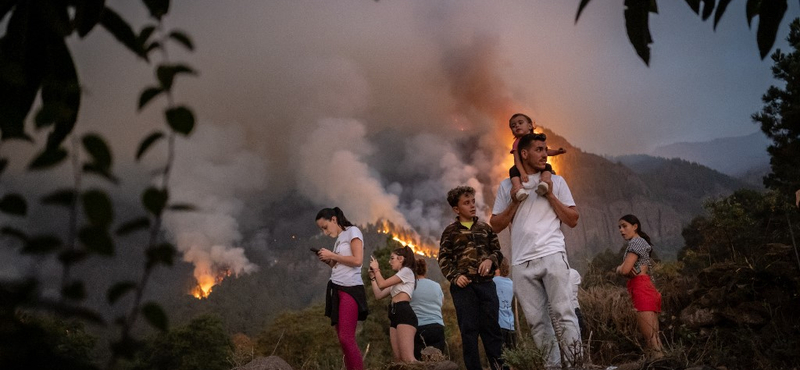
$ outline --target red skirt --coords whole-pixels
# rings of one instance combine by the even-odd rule
[[[648,311],[661,312],[661,296],[654,286],[649,275],[638,275],[628,280],[627,285],[627,289],[630,294],[634,306],[637,311]]]

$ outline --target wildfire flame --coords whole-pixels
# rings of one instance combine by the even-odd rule
[[[381,220],[376,224],[377,232],[391,236],[393,240],[401,244],[401,245],[410,247],[414,253],[421,256],[436,257],[438,253],[438,248],[432,241],[424,241],[422,237],[414,230],[398,227],[391,222],[386,220]]]
[[[227,277],[231,276],[231,271],[228,269],[222,269],[215,275],[210,273],[206,273],[196,276],[197,284],[190,292],[191,295],[198,299],[204,299],[208,297],[212,291],[214,286],[219,284]]]

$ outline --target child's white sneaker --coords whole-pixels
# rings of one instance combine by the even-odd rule
[[[540,196],[543,196],[549,192],[549,187],[547,183],[543,182],[539,182],[534,192]]]
[[[529,197],[529,190],[522,188],[523,189],[519,189],[515,194],[515,197],[517,201],[523,201]]]

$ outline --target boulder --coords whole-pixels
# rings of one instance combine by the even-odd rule
[[[725,318],[738,324],[755,325],[763,325],[768,321],[769,313],[767,309],[762,305],[756,302],[744,302],[735,308],[727,307],[720,312]]]
[[[278,356],[270,356],[268,357],[258,357],[253,360],[247,364],[237,369],[238,370],[293,370],[291,366]]]
[[[719,322],[721,318],[720,314],[714,309],[700,307],[694,304],[692,304],[680,312],[680,321],[687,326],[693,328],[699,328],[713,325]]]

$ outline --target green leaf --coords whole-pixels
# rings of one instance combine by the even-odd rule
[[[183,105],[178,107],[169,109],[165,113],[168,124],[174,131],[187,136],[190,134],[193,129],[195,122],[194,116],[191,110]]]
[[[28,16],[35,6],[32,2],[12,1],[10,4],[4,1],[0,6],[0,10],[7,14],[11,7],[15,8],[10,17],[3,19],[5,30],[0,43],[0,69],[4,77],[0,79],[0,124],[0,140],[19,139],[33,141],[25,131],[25,120],[34,103],[40,88],[42,79],[42,64],[44,60],[45,51],[42,30],[45,26],[40,18]]]
[[[102,190],[90,190],[85,192],[82,197],[84,212],[91,224],[103,228],[107,228],[113,221],[114,214],[113,211],[113,204],[107,195]]]
[[[23,242],[27,242],[28,240],[28,236],[22,231],[18,229],[6,226],[5,226],[1,228],[0,229],[0,235],[9,236],[9,237],[13,237]]]
[[[589,2],[591,0],[581,0],[576,16],[575,21],[576,24],[585,7]]]
[[[145,46],[145,53],[148,55],[153,51],[157,49],[161,48],[161,43],[157,41],[155,41]]]
[[[170,32],[169,37],[181,44],[190,51],[194,50],[193,42],[184,32],[175,30],[177,31]]]
[[[151,25],[147,26],[145,26],[140,32],[137,38],[140,45],[146,45],[149,40],[150,36],[152,35],[155,30],[155,26]]]
[[[746,7],[746,15],[748,26],[751,27],[752,20],[759,12],[761,0],[747,0]]]
[[[70,265],[81,261],[88,257],[88,252],[81,250],[66,250],[59,254],[58,258],[62,263],[66,265]]]
[[[99,21],[102,13],[105,7],[105,0],[77,0],[75,3],[75,17],[74,21],[79,35],[82,38],[88,34]]]
[[[19,216],[25,216],[27,213],[27,204],[25,200],[21,195],[17,194],[6,194],[0,201],[0,211],[7,214]]]
[[[161,307],[157,304],[153,302],[149,302],[144,304],[141,310],[143,315],[148,322],[154,327],[162,331],[166,331],[168,328],[168,320],[167,316]]]
[[[157,189],[154,187],[148,187],[144,192],[142,198],[142,203],[149,212],[154,215],[160,215],[163,211],[167,203],[168,197],[168,193],[166,189],[162,190]]]
[[[138,108],[139,110],[143,109],[145,105],[164,91],[161,87],[149,87],[142,92],[140,96]]]
[[[119,236],[124,236],[133,232],[141,230],[147,230],[150,226],[150,222],[149,218],[145,217],[140,217],[128,221],[124,223],[117,228],[116,233]]]
[[[773,0],[771,1],[762,1],[759,13],[759,23],[757,31],[757,42],[760,53],[761,59],[764,59],[769,53],[773,45],[782,19],[787,9],[787,4],[786,0]]]
[[[52,149],[59,147],[72,131],[77,120],[81,99],[81,89],[73,59],[64,38],[48,39],[45,51],[43,67],[43,77],[41,89],[42,110],[49,110],[53,120],[54,126],[47,139],[47,148]]]
[[[720,0],[717,6],[714,19],[714,25],[713,27],[715,31],[717,29],[716,28],[722,16],[731,0]]]
[[[702,0],[703,4],[702,20],[705,21],[710,17],[713,13],[715,2],[717,0]]]
[[[114,11],[110,8],[106,7],[101,17],[101,25],[107,30],[119,41],[138,56],[148,61],[148,59],[143,47],[139,42],[137,36],[127,22]]]
[[[108,303],[112,305],[122,297],[128,292],[136,288],[136,283],[129,281],[125,281],[121,282],[118,282],[108,289],[107,294],[107,299]]]
[[[630,41],[634,47],[637,53],[644,62],[649,66],[650,49],[648,45],[652,43],[652,39],[649,29],[649,2],[637,0],[625,0],[625,16],[627,33]]]
[[[29,164],[28,169],[31,170],[40,170],[52,167],[60,163],[66,158],[68,153],[65,149],[59,147],[54,149],[46,149],[41,153]]]
[[[108,180],[114,184],[119,184],[119,179],[111,173],[110,173],[109,169],[100,167],[95,164],[86,163],[82,168],[83,172],[100,176]]]
[[[161,85],[164,90],[171,90],[172,84],[173,86],[175,76],[179,74],[186,74],[195,75],[197,74],[193,69],[186,65],[180,64],[175,65],[159,65],[156,71],[156,76]]]
[[[191,204],[183,203],[179,203],[177,204],[169,205],[168,210],[173,211],[197,211],[197,207]]]
[[[154,246],[150,248],[146,251],[147,260],[146,264],[148,268],[153,267],[159,264],[163,264],[168,266],[172,266],[177,251],[173,245],[169,243],[161,243],[161,244]]]
[[[81,281],[75,281],[63,287],[61,292],[63,296],[69,299],[79,301],[86,299],[86,291],[84,283]]]
[[[51,235],[44,235],[31,238],[26,242],[21,252],[23,254],[46,254],[52,252],[56,250],[62,246],[62,242],[58,237]]]
[[[83,146],[92,158],[93,162],[99,167],[105,169],[109,169],[112,164],[112,157],[111,152],[107,144],[99,135],[93,134],[85,134],[82,140]]]
[[[41,198],[41,202],[46,205],[56,205],[68,207],[72,207],[74,203],[76,197],[74,189],[61,189],[53,192]]]
[[[136,157],[137,162],[147,150],[156,142],[160,139],[164,137],[164,133],[159,131],[155,131],[157,132],[152,133],[141,142],[137,151]]]
[[[106,228],[95,226],[85,226],[79,230],[78,238],[85,247],[87,251],[101,255],[110,256],[114,254],[114,245],[113,241]]]
[[[686,2],[692,10],[694,13],[699,15],[700,0],[686,0]]]
[[[169,10],[170,0],[143,0],[149,11],[152,17],[160,20],[163,16],[167,14]]]

